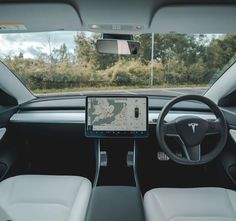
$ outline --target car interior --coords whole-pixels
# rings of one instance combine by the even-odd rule
[[[78,95],[38,96],[31,92],[19,78],[4,63],[0,61],[0,221],[157,221],[236,221],[236,76],[236,63],[231,64],[203,95],[192,94],[177,96],[151,96],[144,94],[124,94],[120,93],[100,94],[95,93]],[[84,31],[103,33],[103,39],[97,40],[97,51],[108,53],[114,50],[121,54],[136,54],[141,44],[132,40],[132,35],[146,33],[170,33],[175,32],[189,34],[195,33],[236,34],[236,2],[232,0],[195,0],[190,2],[185,0],[121,0],[117,1],[99,0],[47,0],[41,1],[19,0],[0,0],[0,34],[11,33],[17,34],[28,32],[32,33],[52,31]],[[122,40],[127,43],[126,48],[122,44]],[[236,53],[236,44],[232,50]]]

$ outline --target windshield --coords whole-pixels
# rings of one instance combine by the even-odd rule
[[[220,76],[230,63],[235,62],[236,44],[236,35],[189,35],[173,33],[167,34],[145,34],[133,36],[140,44],[140,49],[137,55],[128,56],[122,55],[100,54],[96,52],[95,45],[96,40],[100,38],[100,34],[96,33],[82,32],[45,32],[43,33],[0,34],[0,58],[24,83],[33,93],[39,96],[46,95],[86,94],[95,93],[143,94],[150,95],[163,95],[174,96],[186,94],[203,94],[212,83]]]

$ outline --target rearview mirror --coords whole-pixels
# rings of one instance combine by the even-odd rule
[[[140,44],[141,43],[130,40],[125,40],[107,39],[98,39],[96,43],[96,50],[100,53],[116,54],[121,55],[133,55],[138,54],[139,46],[140,48]]]

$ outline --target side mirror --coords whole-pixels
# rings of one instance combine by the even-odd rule
[[[141,43],[130,40],[125,40],[107,39],[98,39],[96,43],[96,50],[100,53],[114,54],[121,55],[134,55],[138,54],[139,48],[140,48],[140,44]]]

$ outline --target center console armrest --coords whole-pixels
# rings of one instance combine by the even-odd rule
[[[87,213],[86,221],[145,221],[143,206],[141,196],[137,188],[136,187],[120,186],[102,186],[94,188],[92,194]]]

